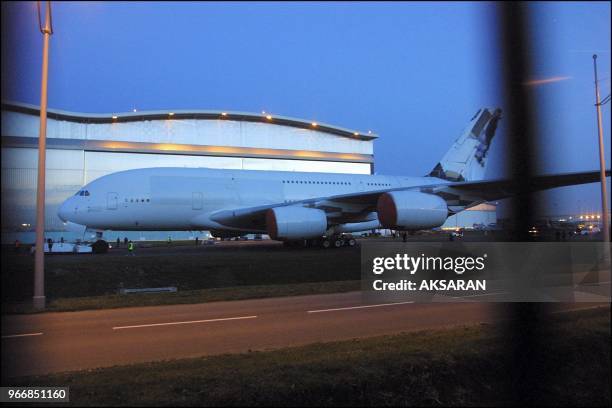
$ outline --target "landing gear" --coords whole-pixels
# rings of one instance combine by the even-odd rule
[[[351,236],[353,235],[343,234],[343,235],[327,237],[323,238],[320,245],[324,248],[339,248],[345,246],[354,247],[356,244],[356,240]]]
[[[355,239],[351,235],[345,234],[337,235],[313,239],[283,241],[283,246],[290,248],[314,248],[318,247],[326,249],[329,248],[340,248],[344,246],[354,247],[357,243]]]

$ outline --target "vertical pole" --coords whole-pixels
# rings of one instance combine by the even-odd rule
[[[535,221],[534,210],[538,208],[538,196],[530,193],[529,180],[534,175],[538,161],[538,133],[535,129],[536,108],[533,97],[528,88],[523,85],[528,79],[532,71],[532,42],[530,18],[531,4],[526,2],[510,1],[494,3],[498,9],[499,23],[499,37],[501,41],[501,65],[505,103],[505,115],[508,121],[506,134],[509,138],[509,147],[506,158],[506,165],[512,179],[513,190],[517,193],[512,199],[512,220],[514,224],[512,241],[521,242],[531,241],[529,230]],[[540,391],[550,385],[549,374],[554,366],[545,352],[547,345],[546,331],[547,321],[545,315],[548,306],[544,303],[515,302],[509,304],[503,345],[507,348],[507,376],[512,405],[524,406],[542,405],[544,394]],[[524,285],[526,276],[520,270],[516,270],[508,277],[517,285]]]
[[[606,172],[605,161],[604,146],[602,122],[601,111],[601,107],[599,91],[597,71],[597,54],[593,54],[593,58],[594,66],[595,86],[597,117],[599,140],[600,175],[601,183],[602,214],[601,218],[602,224],[603,242],[610,242],[610,238],[608,214],[607,189],[606,180]]]
[[[33,308],[39,310],[44,310],[45,306],[44,277],[44,241],[45,219],[45,179],[46,157],[46,138],[47,116],[47,99],[48,65],[49,39],[51,34],[50,17],[50,2],[46,3],[45,24],[42,30],[43,36],[43,53],[40,110],[40,128],[39,133],[38,156],[37,194],[36,203],[36,241],[35,260],[34,285]]]

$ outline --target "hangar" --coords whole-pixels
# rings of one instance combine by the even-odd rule
[[[348,129],[314,121],[261,113],[197,110],[142,111],[122,113],[80,113],[48,109],[47,131],[46,213],[45,224],[46,236],[56,240],[61,236],[67,239],[78,239],[57,216],[57,206],[82,186],[104,175],[123,170],[151,167],[194,167],[371,174],[374,166],[373,142],[378,137],[371,132]],[[3,101],[1,114],[2,166],[2,243],[9,243],[17,239],[25,243],[34,242],[37,165],[37,152],[39,125],[39,108],[33,105]],[[109,234],[108,239],[127,236],[131,239],[150,239],[167,237],[168,233],[118,233]],[[187,237],[190,233],[176,232],[174,238]]]

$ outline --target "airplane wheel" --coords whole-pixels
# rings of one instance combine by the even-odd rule
[[[343,246],[343,240],[339,239],[334,241],[334,246],[335,248],[339,248]]]
[[[354,247],[356,244],[356,240],[352,238],[348,240],[348,244],[350,247]]]
[[[331,244],[330,240],[328,239],[324,239],[321,244],[323,248],[330,248]]]

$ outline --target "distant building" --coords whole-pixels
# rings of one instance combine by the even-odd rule
[[[46,208],[45,230],[48,237],[74,239],[57,216],[57,207],[68,197],[84,185],[104,175],[123,170],[151,167],[193,167],[371,174],[374,162],[373,143],[377,136],[373,133],[346,129],[322,123],[274,115],[226,111],[158,111],[96,114],[59,111],[50,109],[48,113],[47,137]],[[16,238],[25,243],[34,241],[39,117],[39,107],[20,103],[2,102],[2,242],[13,242]],[[168,234],[151,232],[109,233],[108,239],[127,236],[131,239],[166,239]],[[194,237],[192,232],[171,233],[174,239]]]

